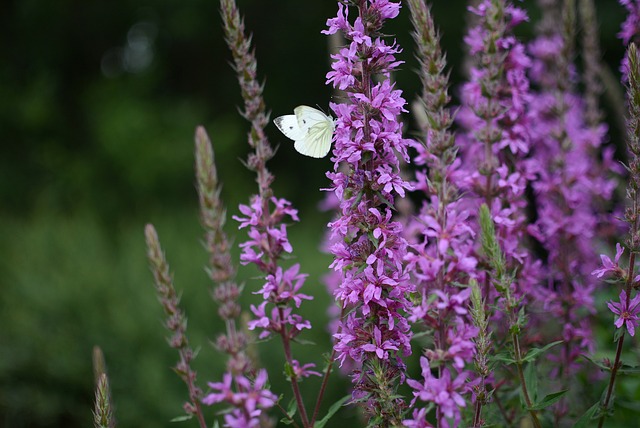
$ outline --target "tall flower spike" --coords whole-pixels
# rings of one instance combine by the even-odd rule
[[[582,35],[582,54],[584,69],[585,109],[585,122],[592,128],[598,127],[603,119],[603,113],[600,108],[599,101],[603,91],[603,87],[601,81],[602,67],[601,52],[599,40],[599,26],[596,15],[594,0],[580,0],[579,6]]]
[[[459,164],[456,160],[457,151],[454,136],[450,129],[453,119],[447,105],[450,99],[448,92],[449,79],[445,71],[446,61],[439,45],[439,38],[429,10],[423,0],[410,0],[408,4],[411,12],[423,90],[420,105],[427,117],[427,124],[422,131],[422,141],[413,145],[418,153],[413,163],[427,166],[416,172],[415,190],[424,194],[426,199],[418,214],[405,230],[408,240],[413,243],[406,258],[418,292],[417,300],[409,320],[426,329],[431,337],[431,346],[423,351],[430,365],[438,372],[434,377],[429,369],[423,383],[411,380],[410,385],[415,388],[414,397],[436,405],[436,418],[443,427],[452,422],[457,427],[461,419],[460,410],[467,403],[459,397],[470,389],[466,381],[469,374],[463,370],[472,360],[476,349],[472,340],[479,330],[471,324],[467,308],[470,289],[462,290],[459,286],[465,284],[474,276],[477,262],[472,253],[474,232],[467,224],[468,212],[460,208],[460,191],[451,180]],[[416,411],[415,415],[423,419],[408,419],[403,423],[417,425],[425,423],[426,412]],[[449,393],[443,395],[433,392],[444,386]]]
[[[248,167],[256,172],[259,192],[251,197],[249,205],[240,205],[241,216],[232,216],[240,224],[239,228],[248,228],[248,240],[240,245],[242,249],[241,264],[255,264],[265,275],[266,282],[261,290],[253,293],[263,295],[264,301],[259,305],[250,307],[256,319],[249,322],[249,329],[261,329],[260,338],[275,334],[281,337],[287,366],[292,368],[301,364],[292,358],[291,341],[305,329],[311,328],[309,321],[293,311],[300,306],[302,300],[311,300],[312,297],[299,292],[307,275],[299,273],[299,265],[295,264],[286,270],[278,265],[283,252],[292,253],[293,249],[288,239],[286,219],[298,221],[297,212],[287,200],[274,197],[271,187],[273,177],[266,167],[266,162],[272,157],[273,152],[264,132],[268,119],[262,94],[262,85],[257,82],[257,64],[251,48],[250,38],[244,35],[244,27],[235,0],[221,0],[221,11],[227,43],[232,53],[245,107],[243,115],[251,124],[248,140],[255,153],[250,154],[247,163]],[[303,427],[309,426],[309,420],[298,384],[299,377],[294,369],[287,371]],[[260,408],[255,412],[260,415]]]
[[[536,177],[531,186],[535,196],[536,221],[528,227],[528,231],[544,250],[545,265],[544,276],[533,303],[538,307],[536,311],[554,315],[554,319],[565,320],[561,324],[532,316],[532,326],[544,332],[544,340],[549,342],[559,340],[564,342],[557,353],[548,356],[553,368],[550,375],[568,386],[580,365],[582,354],[592,352],[594,344],[589,317],[595,313],[593,293],[596,283],[590,273],[595,269],[596,255],[594,251],[602,238],[598,225],[611,223],[607,208],[616,184],[611,178],[615,168],[611,149],[603,147],[607,129],[604,124],[591,122],[599,116],[589,108],[594,108],[575,92],[574,40],[575,34],[575,1],[565,1],[562,15],[563,23],[558,30],[541,34],[528,46],[533,60],[531,81],[541,89],[533,95],[529,105],[530,133],[533,144],[530,160]],[[553,409],[557,421],[564,418],[569,408],[577,406],[582,397],[567,394]]]
[[[615,325],[619,328],[625,326],[632,337],[635,333],[635,327],[638,323],[638,310],[640,306],[640,298],[638,292],[633,286],[638,277],[634,278],[634,272],[637,255],[640,251],[640,223],[639,219],[640,211],[640,59],[635,43],[631,43],[628,48],[625,62],[627,81],[627,97],[629,112],[627,123],[627,147],[629,152],[629,163],[627,167],[629,175],[626,194],[628,201],[628,205],[625,212],[625,219],[629,225],[629,231],[626,244],[630,251],[628,266],[624,283],[618,281],[624,288],[620,294],[620,303],[609,302],[609,308],[616,316]],[[623,330],[614,336],[617,341],[616,356],[611,366],[609,383],[601,405],[601,410],[598,427],[602,428],[606,416],[610,414],[608,410],[612,404],[614,387],[618,371],[621,366],[621,354],[626,335]],[[616,266],[622,252],[619,248],[615,262]],[[636,295],[632,297],[632,290],[636,290]]]
[[[94,424],[94,428],[115,428],[115,421],[112,408],[108,378],[106,374],[102,373],[99,377],[96,387],[95,396]]]
[[[470,223],[476,232],[482,222],[495,226],[494,245],[482,249],[476,244],[475,249],[481,268],[477,274],[485,304],[494,311],[488,315],[493,321],[492,330],[507,337],[518,338],[511,332],[519,332],[525,325],[524,306],[529,303],[538,284],[540,266],[526,246],[527,198],[525,193],[531,174],[528,158],[531,147],[527,111],[531,96],[527,74],[532,64],[522,45],[513,34],[515,27],[528,19],[525,11],[506,0],[484,0],[470,10],[478,16],[478,25],[470,29],[464,39],[476,61],[469,82],[463,86],[461,108],[457,118],[466,133],[458,133],[457,140],[461,154],[462,163],[459,173],[455,175],[455,182],[466,194],[463,207],[474,216]],[[488,400],[487,391],[499,382],[503,390],[518,387],[525,393],[526,386],[521,377],[520,385],[515,384],[513,376],[496,371],[493,379],[486,377],[486,370],[479,363],[477,367],[482,389],[477,391],[475,422],[481,423],[480,406]],[[483,204],[487,220],[478,222],[476,216]],[[522,351],[513,339],[514,353],[519,356]],[[540,426],[534,411],[530,413],[535,426]]]
[[[537,281],[536,276],[537,269],[528,252],[523,246],[526,217],[525,213],[526,203],[525,191],[530,172],[526,159],[530,149],[529,126],[526,111],[530,96],[528,79],[526,75],[531,62],[522,45],[512,34],[514,27],[528,19],[525,12],[504,0],[485,0],[471,10],[480,17],[478,25],[470,30],[465,40],[476,59],[476,65],[471,73],[471,80],[463,86],[463,104],[458,115],[458,120],[467,132],[457,136],[457,143],[461,149],[462,164],[458,173],[454,176],[455,182],[467,195],[463,206],[475,216],[481,203],[487,204],[497,225],[500,244],[511,266],[518,267],[518,296],[526,296]],[[492,303],[488,281],[482,275],[479,279],[488,302]]]
[[[189,393],[189,401],[184,404],[184,409],[187,414],[196,416],[201,428],[207,427],[201,408],[200,401],[203,391],[197,386],[196,381],[197,374],[191,367],[191,362],[195,355],[194,351],[190,348],[186,334],[186,328],[187,322],[186,317],[179,306],[179,298],[174,288],[172,276],[169,271],[169,267],[161,247],[156,229],[149,223],[145,228],[148,261],[154,277],[158,298],[167,316],[165,326],[173,334],[168,340],[170,346],[178,351],[180,359],[174,369],[187,386]]]
[[[245,350],[248,341],[244,333],[238,329],[238,321],[241,311],[238,301],[241,292],[240,288],[234,280],[235,270],[230,253],[230,244],[223,229],[226,219],[226,213],[220,196],[221,188],[218,179],[213,150],[208,135],[203,127],[197,127],[195,141],[195,148],[197,187],[199,198],[201,223],[205,232],[205,243],[206,249],[209,254],[208,274],[215,286],[211,292],[212,297],[218,304],[218,314],[225,323],[226,332],[217,339],[216,345],[219,350],[228,354],[227,370],[235,375],[247,373],[252,371],[252,363]]]
[[[371,426],[389,427],[402,425],[402,413],[406,405],[396,392],[397,385],[404,379],[405,366],[401,357],[411,354],[410,339],[411,335],[405,315],[410,306],[405,294],[413,290],[404,266],[407,243],[403,237],[401,224],[392,220],[392,207],[397,196],[403,197],[410,185],[399,176],[398,153],[407,160],[407,141],[401,136],[401,125],[397,117],[404,109],[405,101],[390,81],[390,74],[401,62],[394,56],[401,50],[395,43],[389,44],[379,33],[385,21],[399,15],[400,3],[384,0],[358,1],[358,15],[351,23],[348,18],[349,6],[339,1],[337,17],[328,20],[325,35],[341,31],[349,44],[333,56],[332,70],[327,75],[327,83],[347,93],[347,103],[330,104],[337,117],[333,157],[334,171],[327,174],[332,181],[332,190],[340,202],[340,216],[331,224],[334,260],[331,267],[342,274],[342,282],[334,294],[348,312],[340,333],[335,334],[338,359],[343,362],[348,358],[361,365],[354,373],[354,398],[367,403],[366,409]],[[347,165],[346,172],[338,167],[342,163]]]
[[[94,416],[94,428],[115,428],[116,424],[108,379],[106,372],[106,366],[103,353],[99,347],[95,346],[93,350],[93,364],[95,383],[95,401],[93,414]]]
[[[247,163],[248,167],[257,172],[257,181],[260,189],[259,194],[265,201],[271,196],[270,186],[274,178],[266,167],[266,163],[273,155],[273,151],[269,143],[264,130],[269,121],[269,116],[266,112],[265,104],[262,96],[263,86],[257,79],[257,62],[251,47],[251,38],[245,35],[244,23],[241,17],[235,0],[220,0],[221,14],[223,19],[226,42],[232,53],[235,69],[241,89],[244,102],[243,116],[252,124],[248,136],[249,145],[256,151],[249,156]]]
[[[627,16],[624,22],[622,23],[620,32],[617,35],[622,41],[624,45],[628,47],[632,43],[638,43],[640,40],[640,2],[637,0],[618,0],[621,5],[627,10]],[[629,56],[625,56],[622,61],[620,68],[623,82],[627,82],[628,77],[627,73],[629,69],[627,62]]]

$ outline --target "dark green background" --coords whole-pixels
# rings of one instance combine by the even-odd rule
[[[202,267],[207,260],[201,248],[193,173],[193,136],[196,125],[205,125],[212,139],[230,215],[256,190],[253,175],[240,164],[247,154],[246,125],[237,112],[242,100],[224,41],[217,1],[61,1],[11,0],[3,3],[0,19],[0,301],[0,427],[85,427],[90,425],[93,394],[91,348],[99,344],[105,352],[120,426],[164,427],[172,417],[180,415],[186,389],[170,369],[177,357],[165,344],[161,309],[156,300],[145,258],[143,227],[147,221],[155,224],[175,274],[176,286],[182,291],[193,346],[201,350],[195,365],[202,381],[219,379],[223,366],[208,342],[220,329]],[[248,31],[253,33],[260,78],[266,78],[265,101],[274,115],[286,114],[299,104],[318,105],[327,110],[332,90],[323,84],[329,65],[325,20],[335,14],[337,3],[326,0],[239,0]],[[316,328],[306,336],[320,344],[298,349],[301,361],[323,364],[319,354],[328,348],[325,309],[330,301],[320,280],[331,260],[318,249],[328,217],[317,210],[331,161],[301,157],[272,125],[267,131],[273,145],[281,145],[269,167],[276,176],[275,195],[290,199],[299,210],[302,222],[289,228],[296,258],[310,275],[305,292],[316,296],[316,301],[302,306]],[[465,21],[463,0],[436,1],[433,9],[453,71],[451,76],[456,85],[461,82],[461,52]],[[400,58],[407,62],[394,77],[410,101],[420,89],[409,31],[408,10],[403,9],[400,17],[385,28],[405,49]],[[598,2],[605,59],[615,71],[623,52],[615,35],[625,12],[612,0]],[[279,344],[260,345],[276,391],[285,391]],[[132,55],[136,62],[151,54],[150,63],[138,69],[123,67],[118,55]],[[242,269],[240,277],[252,291],[261,285],[253,269]],[[344,394],[345,380],[332,382],[326,405]],[[315,380],[303,384],[311,402],[319,383]],[[531,24],[519,29],[521,37],[530,38]],[[235,223],[230,219],[229,232],[235,236]],[[349,417],[349,410],[340,414],[341,421]]]

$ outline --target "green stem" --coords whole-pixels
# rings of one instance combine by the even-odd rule
[[[517,334],[513,332],[512,337],[514,346],[514,350],[518,375],[520,379],[521,387],[526,405],[531,416],[533,424],[537,428],[542,428],[536,412],[530,408],[533,406],[527,387],[524,375],[522,360],[522,352],[520,347],[519,338]]]
[[[294,374],[290,379],[294,395],[301,418],[303,427],[307,428],[312,426],[309,423],[307,414],[297,380],[297,378]],[[293,366],[293,361],[290,344],[289,331],[284,323],[280,331],[286,360],[286,362],[291,366]],[[285,320],[283,308],[279,308],[280,321]]]

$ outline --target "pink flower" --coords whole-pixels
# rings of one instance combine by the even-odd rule
[[[313,375],[316,376],[322,376],[320,372],[310,370],[308,369],[314,368],[315,364],[311,363],[302,365],[296,360],[292,360],[292,364],[291,366],[294,373],[297,378],[309,377]]]
[[[626,291],[622,290],[619,296],[620,302],[616,302],[610,301],[607,305],[612,312],[618,316],[614,323],[617,328],[621,328],[625,324],[630,336],[634,336],[635,332],[635,326],[639,325],[640,319],[638,315],[640,312],[640,294],[636,294],[634,298],[630,300],[627,298]]]
[[[621,277],[622,271],[618,264],[620,258],[624,251],[624,249],[618,242],[616,245],[616,254],[613,263],[610,258],[604,254],[600,255],[603,267],[592,271],[592,275],[594,275],[600,278],[608,273],[612,273]]]
[[[466,407],[466,402],[461,394],[468,392],[468,385],[467,380],[469,373],[465,371],[458,374],[456,378],[452,380],[451,374],[448,368],[443,369],[441,377],[437,378],[432,375],[428,359],[422,356],[420,362],[422,370],[423,382],[410,379],[406,381],[415,391],[413,392],[414,398],[423,401],[436,403],[441,413],[440,426],[449,427],[448,419],[454,419],[454,426],[458,426],[461,417],[459,408]]]
[[[224,416],[225,423],[224,427],[237,428],[251,428],[260,426],[260,416],[263,410],[266,410],[274,406],[278,399],[277,396],[266,388],[267,380],[267,374],[266,370],[262,369],[258,371],[256,378],[252,382],[243,375],[236,375],[235,377],[230,373],[225,373],[223,377],[223,382],[213,383],[208,383],[209,387],[216,392],[209,393],[202,400],[202,404],[211,405],[217,403],[228,403],[234,408]]]

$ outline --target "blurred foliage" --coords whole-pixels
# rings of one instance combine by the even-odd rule
[[[180,414],[185,388],[170,370],[177,357],[165,343],[161,309],[155,300],[151,276],[146,267],[143,227],[148,220],[156,225],[190,318],[189,335],[201,352],[195,363],[201,382],[218,379],[223,366],[210,345],[220,326],[208,294],[198,223],[193,173],[193,135],[196,124],[204,124],[212,138],[230,214],[255,190],[254,177],[240,163],[248,151],[245,135],[247,127],[237,112],[241,100],[224,42],[216,0],[134,2],[122,0],[68,1],[5,0],[0,18],[0,140],[0,356],[0,427],[89,427],[93,400],[92,347],[99,344],[104,350],[120,426],[165,427],[171,418]],[[327,38],[319,33],[336,10],[336,2],[288,0],[238,0],[248,31],[253,33],[260,75],[266,79],[265,100],[275,114],[286,114],[299,104],[320,105],[326,112],[331,92],[323,83],[329,65]],[[300,361],[314,361],[322,368],[320,350],[328,349],[325,309],[331,302],[320,282],[330,259],[317,250],[328,218],[316,212],[331,161],[301,158],[273,126],[267,130],[274,145],[282,144],[269,166],[276,176],[275,194],[290,199],[300,210],[302,223],[291,227],[291,239],[304,272],[311,273],[306,288],[317,300],[304,308],[315,328],[307,337],[320,345],[297,349]],[[432,1],[456,83],[463,78],[461,49],[465,23],[464,0]],[[395,78],[409,101],[419,89],[406,9],[387,29],[404,48],[405,67]],[[623,50],[615,36],[624,11],[611,0],[598,2],[605,58],[615,71]],[[286,391],[277,341],[258,345],[276,391]],[[638,382],[623,382],[629,408],[637,407],[640,390]],[[345,393],[345,379],[331,382],[325,408]],[[256,301],[248,292],[260,285],[254,271],[241,270],[242,279],[247,285],[246,302]],[[610,343],[611,327],[609,320],[601,330],[602,344]],[[307,380],[302,387],[314,396],[319,380]],[[352,410],[340,412],[341,421],[355,421]],[[533,27],[525,25],[522,36],[529,37]],[[585,390],[593,401],[600,390]],[[231,220],[228,231],[236,234]]]

